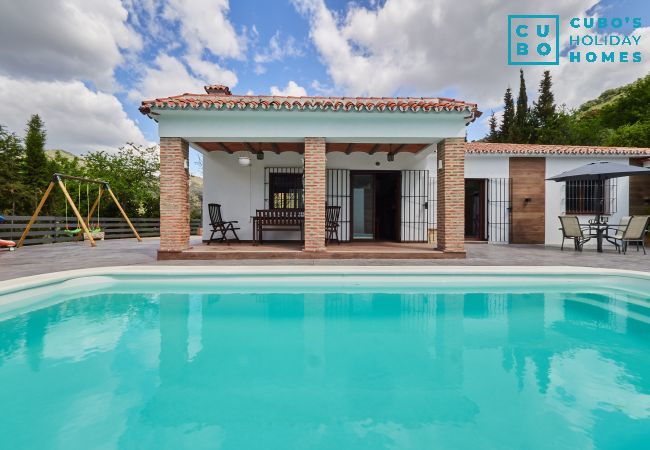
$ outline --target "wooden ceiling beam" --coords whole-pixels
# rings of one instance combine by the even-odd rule
[[[224,144],[225,143],[220,142],[216,142],[217,147],[219,147],[219,149],[228,153],[229,154],[233,154],[233,151]]]
[[[345,152],[347,155],[351,154],[355,145],[354,143],[349,143],[347,147]]]
[[[371,155],[375,154],[378,150],[380,148],[381,144],[375,144],[369,152],[369,155]]]
[[[262,151],[260,150],[255,149],[249,142],[243,142],[244,145],[248,151],[256,155],[262,153]]]
[[[406,146],[406,144],[402,144],[400,145],[394,149],[392,149],[389,153],[394,155],[395,154],[399,152],[400,150]]]
[[[277,144],[278,143],[273,142],[272,144],[271,142],[271,146],[274,153],[279,155],[280,154],[280,150]]]

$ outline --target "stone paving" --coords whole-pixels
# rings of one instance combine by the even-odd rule
[[[613,247],[606,247],[604,253],[600,254],[592,249],[586,249],[582,252],[575,252],[572,248],[562,251],[557,247],[548,247],[537,245],[511,245],[467,244],[467,259],[440,260],[279,260],[193,261],[156,261],[156,252],[158,245],[158,238],[148,238],[139,243],[132,239],[108,240],[99,243],[95,249],[82,242],[27,246],[12,252],[0,249],[0,281],[19,277],[72,269],[109,266],[142,265],[275,265],[414,265],[451,266],[455,265],[470,266],[574,266],[610,268],[650,271],[650,253],[646,256],[632,248],[627,255],[618,254]],[[193,245],[200,245],[200,238],[193,238]]]

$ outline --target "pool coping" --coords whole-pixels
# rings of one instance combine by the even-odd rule
[[[0,295],[10,294],[25,290],[63,282],[73,279],[96,276],[132,276],[155,275],[202,276],[235,276],[239,275],[262,276],[276,275],[282,276],[317,275],[348,276],[417,275],[573,275],[625,276],[650,280],[650,272],[620,269],[556,266],[448,266],[441,267],[421,266],[251,266],[170,266],[149,265],[145,266],[112,266],[69,270],[16,278],[0,282]]]

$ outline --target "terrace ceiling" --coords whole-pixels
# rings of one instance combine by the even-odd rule
[[[195,142],[194,144],[200,147],[207,152],[217,151],[221,151],[229,153],[242,152],[249,152],[255,154],[261,152],[272,152],[278,154],[285,152],[291,152],[304,153],[304,143],[300,142],[264,142],[260,143],[250,142]],[[400,153],[410,153],[415,154],[432,144],[400,144],[394,143],[390,144],[384,143],[327,143],[327,152],[340,152],[348,154],[355,152],[370,154],[371,155],[380,152],[384,152],[393,154]]]

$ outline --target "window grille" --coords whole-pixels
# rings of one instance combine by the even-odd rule
[[[401,175],[401,242],[427,242],[428,238],[428,230],[430,218],[428,210],[429,206],[428,202],[429,198],[429,170],[402,170]]]
[[[346,169],[327,169],[326,188],[326,203],[330,206],[341,206],[341,211],[339,217],[339,240],[344,242],[350,240],[350,170]]]
[[[489,242],[494,243],[509,243],[511,238],[511,218],[512,212],[511,191],[512,182],[510,178],[492,178],[486,180],[487,186],[487,237]]]
[[[303,169],[299,167],[265,167],[264,188],[264,207],[267,209],[299,209],[304,208],[304,196]]]
[[[567,181],[565,187],[565,212],[568,214],[585,214],[592,215],[601,214],[609,215],[615,213],[617,208],[617,186],[616,179],[608,180],[575,180]]]

